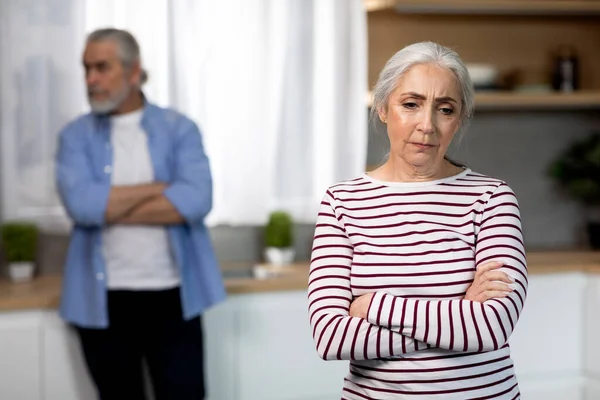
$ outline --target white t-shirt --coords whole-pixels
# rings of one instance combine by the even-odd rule
[[[180,279],[171,251],[166,227],[145,225],[122,225],[116,224],[103,229],[103,247],[107,271],[107,284],[110,289],[151,290],[172,288],[179,285]],[[154,182],[154,170],[148,148],[147,135],[140,126],[142,110],[112,117],[111,143],[113,150],[113,160],[111,181],[113,186],[145,184]]]

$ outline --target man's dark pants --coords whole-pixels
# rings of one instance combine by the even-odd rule
[[[203,338],[200,316],[196,317],[191,320],[183,320],[179,288],[167,290],[147,291],[108,291],[109,328],[105,329],[92,329],[76,327],[88,369],[95,384],[101,400],[144,400],[150,398],[145,395],[142,364],[144,359],[147,364],[156,400],[195,400],[204,399]]]

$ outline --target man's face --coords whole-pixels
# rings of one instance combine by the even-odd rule
[[[93,112],[100,113],[109,113],[115,111],[124,101],[129,96],[136,81],[135,73],[139,68],[131,68],[125,69],[119,57],[119,49],[117,44],[111,40],[102,40],[104,41],[89,42],[87,45],[83,55],[83,62],[85,73],[89,104]]]

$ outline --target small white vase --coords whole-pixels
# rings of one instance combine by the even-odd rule
[[[283,248],[267,247],[264,252],[265,258],[269,264],[277,266],[284,266],[292,264],[295,254],[293,247]]]
[[[16,283],[28,282],[32,280],[33,276],[34,268],[34,262],[13,262],[9,264],[9,274],[12,281]]]

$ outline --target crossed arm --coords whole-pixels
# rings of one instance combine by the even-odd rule
[[[504,345],[513,331],[524,305],[527,291],[527,270],[517,201],[511,189],[502,184],[490,198],[483,214],[477,237],[475,260],[479,268],[493,261],[500,261],[493,268],[489,276],[499,277],[498,273],[512,278],[514,290],[502,296],[485,296],[489,301],[479,300],[479,295],[472,296],[476,301],[466,299],[433,301],[411,299],[380,292],[364,295],[368,299],[364,313],[352,312],[353,304],[362,298],[352,299],[350,288],[350,272],[352,257],[352,247],[332,208],[333,198],[329,193],[323,200],[317,223],[309,283],[310,317],[318,352],[324,358],[334,358],[338,348],[337,358],[345,358],[343,349],[356,347],[346,332],[353,330],[351,321],[355,318],[368,323],[371,328],[366,333],[358,332],[356,337],[365,342],[365,348],[370,345],[379,350],[382,341],[367,334],[372,330],[401,335],[400,342],[409,344],[400,349],[412,348],[416,350],[432,347],[458,351],[486,351],[498,349]],[[478,273],[476,280],[489,279]],[[392,352],[397,356],[405,352]],[[477,293],[481,290],[472,286]]]
[[[152,183],[152,184],[129,186],[122,186],[112,187],[110,192],[105,215],[106,224],[158,224],[162,225],[183,223],[185,220],[179,212],[169,200],[162,194],[168,185],[161,183]]]
[[[183,223],[194,224],[203,220],[212,207],[212,181],[208,159],[205,154],[199,130],[193,122],[184,119],[177,127],[175,148],[176,160],[169,184],[159,182],[143,185],[111,187],[110,182],[98,180],[94,174],[89,157],[89,137],[82,133],[78,125],[69,126],[61,133],[56,160],[56,176],[58,191],[66,210],[73,221],[80,226],[95,227],[116,223],[125,224],[176,224]]]
[[[350,278],[353,249],[343,229],[339,226],[331,204],[333,199],[327,194],[321,204],[315,231],[308,286],[309,316],[313,337],[319,356],[326,360],[360,360],[384,358],[406,354],[431,347],[427,344],[393,331],[386,327],[371,324],[365,319],[349,315],[353,297],[350,287]]]
[[[433,346],[450,350],[478,352],[496,350],[506,343],[513,331],[523,309],[528,287],[526,260],[518,205],[515,195],[506,184],[501,184],[488,200],[482,215],[475,246],[475,261],[478,268],[491,261],[498,261],[502,265],[497,270],[511,277],[514,289],[505,296],[491,298],[489,301],[477,302],[465,298],[458,300],[420,300],[400,297],[377,291],[373,296],[367,314],[367,319],[370,323],[387,328],[417,340],[425,342]]]

